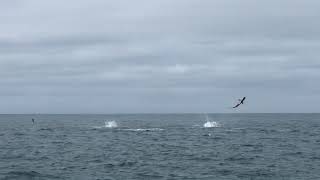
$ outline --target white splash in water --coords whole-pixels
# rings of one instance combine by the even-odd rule
[[[118,127],[117,123],[114,121],[106,121],[105,123],[105,127],[108,128],[114,128]]]
[[[211,121],[206,121],[208,122],[204,123],[203,127],[207,128],[220,127],[220,124],[214,121],[210,122]]]
[[[204,114],[206,118],[206,120],[207,122],[203,124],[203,127],[207,128],[220,127],[220,124],[214,121],[210,121],[210,120],[207,114]]]
[[[111,128],[117,128],[118,126],[118,124],[114,121],[105,121],[105,125],[101,126],[93,126],[94,129]]]

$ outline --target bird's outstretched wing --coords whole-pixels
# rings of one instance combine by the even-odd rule
[[[241,104],[244,104],[244,102],[246,98],[247,97],[243,97],[242,101],[241,99]]]
[[[236,108],[240,106],[240,103],[235,106],[232,108]]]

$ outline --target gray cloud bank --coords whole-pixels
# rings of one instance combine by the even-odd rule
[[[66,1],[14,0],[0,3],[0,113],[85,113],[188,112],[234,112],[227,108],[232,106],[235,99],[244,95],[248,96],[248,104],[235,112],[319,112],[317,105],[320,95],[320,86],[318,82],[320,75],[320,42],[319,1],[271,0],[266,1],[250,0],[219,1],[213,0],[163,0],[159,1],[141,0],[135,1],[121,0],[99,1],[70,0]]]

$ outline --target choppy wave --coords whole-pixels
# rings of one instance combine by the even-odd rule
[[[220,124],[214,121],[210,121],[212,122],[208,121],[202,125],[204,126],[202,127],[209,128],[220,127]]]

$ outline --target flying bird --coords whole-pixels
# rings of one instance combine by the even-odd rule
[[[238,107],[242,104],[244,104],[244,102],[246,98],[246,97],[241,98],[243,99],[239,99],[239,103],[232,108],[237,108]]]

